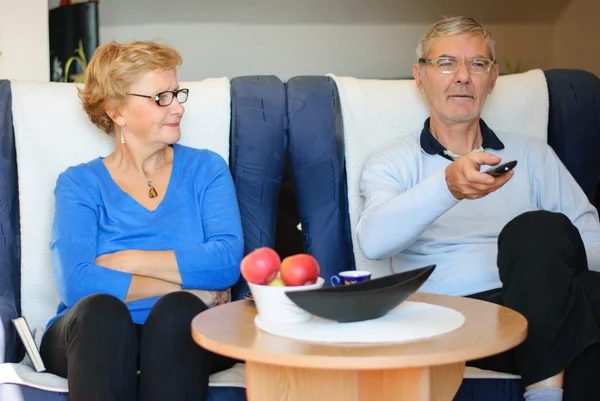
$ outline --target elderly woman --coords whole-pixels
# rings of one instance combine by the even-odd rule
[[[51,245],[54,275],[62,301],[43,338],[41,354],[49,372],[68,378],[70,401],[137,400],[139,370],[139,396],[141,400],[178,400],[201,401],[207,398],[209,374],[232,367],[235,361],[209,352],[197,346],[190,336],[190,322],[195,315],[228,299],[228,290],[239,278],[239,266],[243,251],[242,230],[233,182],[225,161],[214,152],[179,146],[180,124],[189,90],[179,87],[175,68],[181,64],[181,56],[172,48],[150,42],[134,42],[122,45],[113,43],[98,48],[85,74],[85,87],[80,92],[83,106],[91,121],[114,139],[115,149],[111,154],[68,169],[58,177],[55,192],[56,203]],[[196,135],[203,135],[199,126]]]

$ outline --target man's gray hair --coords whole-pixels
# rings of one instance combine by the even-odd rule
[[[446,17],[434,24],[423,36],[420,40],[416,52],[418,58],[425,58],[429,51],[430,44],[437,39],[463,34],[470,34],[474,36],[479,36],[488,41],[490,46],[490,53],[491,59],[495,61],[495,54],[494,41],[490,32],[482,25],[473,18],[461,16],[455,17]]]

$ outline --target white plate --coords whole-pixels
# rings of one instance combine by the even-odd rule
[[[401,304],[384,316],[376,319],[366,321],[349,323],[341,323],[313,316],[310,321],[299,323],[275,323],[263,321],[258,314],[255,319],[256,326],[263,331],[276,335],[311,342],[374,344],[385,343],[399,343],[424,339],[447,333],[457,329],[463,325],[465,320],[462,314],[452,309],[431,304],[407,301]]]

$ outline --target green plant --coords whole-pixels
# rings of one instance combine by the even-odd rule
[[[79,64],[82,70],[81,74],[76,74],[72,76],[72,77],[76,83],[83,83],[83,79],[85,71],[87,67],[87,59],[83,47],[82,42],[80,39],[78,48],[73,52],[77,55],[71,57],[66,61],[65,65],[64,82],[69,82],[69,71],[71,66],[74,61]]]

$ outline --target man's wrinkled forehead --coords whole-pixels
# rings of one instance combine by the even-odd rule
[[[458,34],[435,39],[431,41],[428,50],[427,58],[433,59],[441,57],[452,57],[462,59],[467,52],[467,58],[483,58],[492,59],[489,39],[485,38],[480,35]]]

